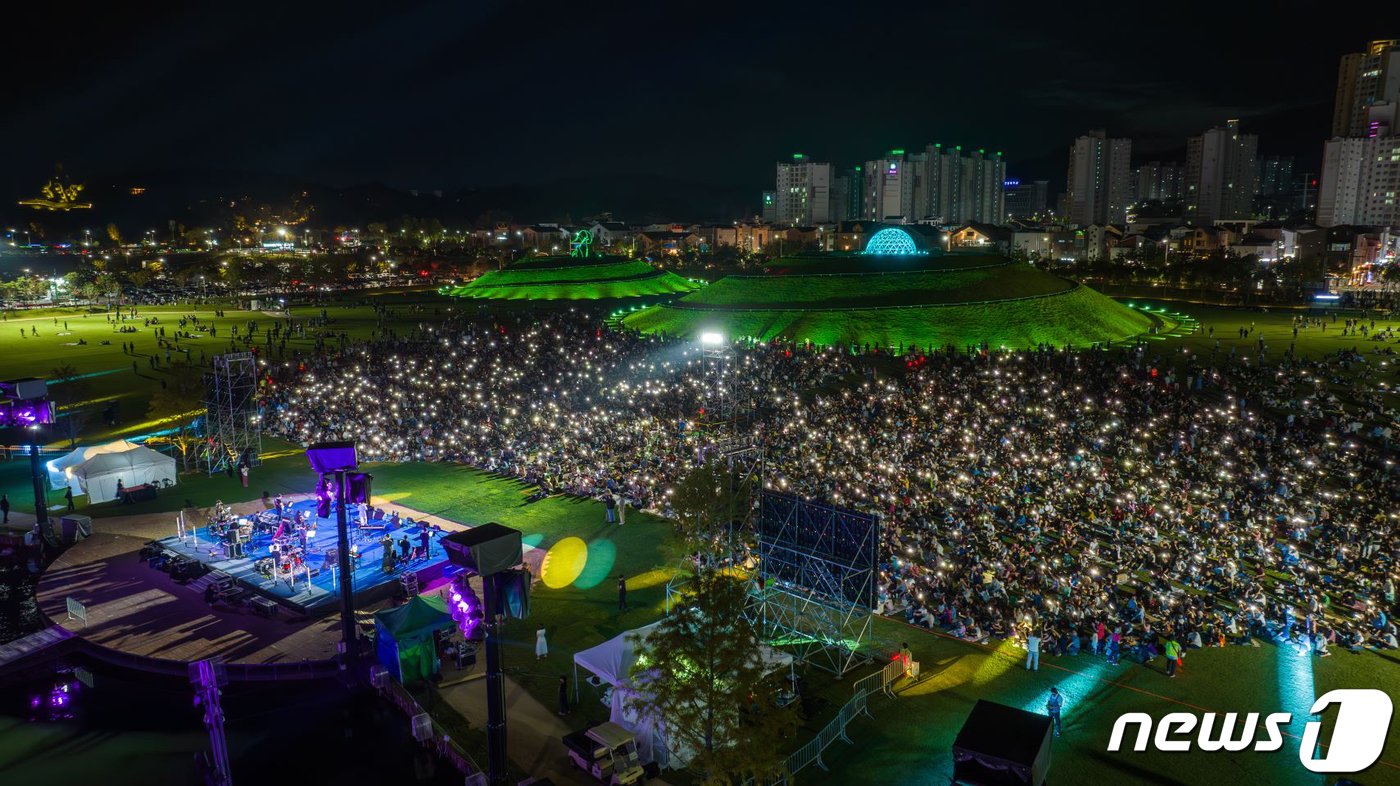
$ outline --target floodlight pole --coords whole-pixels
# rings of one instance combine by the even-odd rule
[[[346,501],[347,494],[345,469],[336,469],[335,473],[336,501],[336,519],[338,543],[337,556],[340,574],[341,614],[341,625],[345,667],[353,679],[356,672],[358,659],[356,630],[354,617],[353,586],[354,576],[350,558]]]
[[[44,472],[42,467],[41,448],[39,430],[39,426],[33,426],[29,430],[30,467],[36,514],[36,523],[42,528],[47,528],[48,523],[48,511]]]
[[[500,630],[500,617],[497,613],[499,594],[498,580],[502,573],[482,577],[485,613],[483,621],[486,627],[485,644],[486,665],[488,761],[489,786],[506,786],[508,782],[506,766],[506,742],[507,734],[503,666],[501,659]]]

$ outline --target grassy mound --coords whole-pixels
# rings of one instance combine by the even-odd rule
[[[880,272],[758,277],[729,277],[674,302],[631,313],[621,320],[625,327],[651,333],[693,335],[708,329],[764,340],[780,337],[823,344],[851,344],[963,346],[985,342],[992,346],[1025,347],[1044,343],[1083,346],[1097,342],[1122,340],[1145,332],[1163,320],[1126,307],[1091,289],[1027,266],[1006,264],[973,269],[923,270],[901,273]]]
[[[1028,267],[1010,269],[999,266],[943,272],[907,272],[853,273],[764,277],[735,276],[727,277],[684,299],[680,305],[687,307],[712,307],[752,309],[775,308],[861,308],[965,303],[980,300],[1037,297],[1069,291],[1075,284],[1043,271]]]
[[[667,271],[657,269],[642,261],[611,259],[594,262],[569,264],[569,258],[552,258],[547,260],[534,260],[499,271],[489,272],[466,285],[444,289],[442,293],[456,297],[491,300],[589,300],[618,299],[684,293],[697,289],[700,285]]]
[[[812,274],[933,271],[951,271],[991,267],[1004,267],[1012,264],[1011,260],[1002,256],[982,253],[960,252],[923,255],[888,255],[876,256],[857,253],[825,252],[794,255],[771,261],[764,270],[770,274]]]

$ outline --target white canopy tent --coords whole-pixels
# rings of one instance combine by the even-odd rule
[[[124,452],[99,454],[69,469],[70,476],[78,482],[83,493],[87,493],[90,504],[116,499],[118,480],[127,488],[146,483],[160,484],[167,480],[172,484],[177,482],[177,463],[175,459],[143,446],[138,446]]]
[[[664,719],[641,716],[628,705],[628,700],[639,693],[633,684],[630,673],[636,659],[635,648],[636,641],[645,641],[661,622],[628,631],[592,648],[578,652],[574,657],[576,702],[578,698],[578,670],[580,666],[612,687],[610,720],[626,728],[636,736],[638,751],[643,761],[653,761],[663,768],[682,767],[689,761],[691,752],[678,749],[666,736]],[[763,645],[760,655],[768,672],[791,667],[793,656]]]
[[[80,485],[71,475],[72,468],[96,456],[106,453],[119,453],[129,451],[139,446],[124,439],[105,444],[78,448],[58,458],[45,462],[50,487],[56,490],[67,486],[76,495],[83,493]]]

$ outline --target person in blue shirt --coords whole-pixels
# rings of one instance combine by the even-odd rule
[[[1056,737],[1061,736],[1061,712],[1063,705],[1063,698],[1056,687],[1052,687],[1050,693],[1046,706],[1047,713],[1053,723]]]

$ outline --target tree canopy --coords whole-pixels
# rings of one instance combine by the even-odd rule
[[[640,690],[629,702],[638,712],[664,719],[672,743],[696,752],[689,766],[703,775],[703,783],[714,785],[738,783],[749,777],[761,779],[778,775],[784,763],[784,740],[792,736],[799,723],[796,704],[780,709],[773,700],[778,678],[766,678],[759,634],[744,615],[748,589],[742,580],[718,571],[701,571],[686,588],[687,596],[638,647],[632,678]]]

